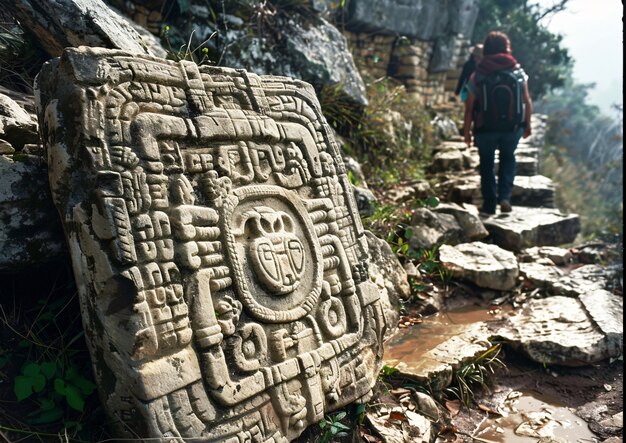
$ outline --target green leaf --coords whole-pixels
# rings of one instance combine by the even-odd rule
[[[32,377],[37,375],[40,374],[40,367],[38,364],[34,363],[29,363],[22,368],[22,373],[27,376]]]
[[[35,393],[36,392],[41,392],[44,388],[46,384],[46,380],[45,376],[41,374],[37,374],[36,376],[32,377],[31,378],[32,387]]]
[[[53,399],[49,398],[51,399],[43,399],[40,404],[40,408],[41,410],[46,411],[54,409],[56,405],[56,403]]]
[[[81,412],[84,410],[84,400],[80,390],[75,386],[68,383],[66,386],[66,399],[69,406],[78,411]]]
[[[337,413],[335,417],[334,416],[334,421],[338,421],[344,419],[346,416],[348,414],[344,411],[340,411],[342,412]]]
[[[319,425],[320,429],[324,429],[327,426],[328,422],[324,419],[320,421]]]
[[[435,196],[430,196],[426,201],[427,206],[431,207],[433,208],[438,206],[440,202],[439,198],[438,198]]]
[[[96,385],[90,381],[81,376],[77,378],[77,379],[73,381],[73,384],[76,385],[85,396],[92,394],[96,387]]]
[[[2,369],[7,364],[9,360],[9,356],[7,355],[4,355],[0,356],[0,369]]]
[[[64,412],[62,408],[55,406],[52,410],[43,411],[34,418],[29,421],[33,424],[46,424],[55,422],[62,418]]]
[[[32,386],[32,378],[27,376],[20,376],[15,376],[14,383],[14,392],[16,396],[18,402],[23,400],[29,397],[33,393]]]
[[[339,429],[347,430],[351,430],[352,429],[348,426],[344,424],[339,422],[335,422],[334,425],[335,426]]]
[[[40,367],[43,374],[48,380],[52,379],[56,372],[56,363],[54,362],[44,362],[46,363],[42,363]]]
[[[54,387],[56,392],[61,395],[64,396],[66,395],[66,382],[59,378],[56,378],[54,382]]]
[[[336,433],[340,430],[335,426],[335,423],[334,422],[330,429],[331,434],[333,435],[338,434]]]

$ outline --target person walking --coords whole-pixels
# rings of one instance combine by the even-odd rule
[[[478,64],[482,58],[483,54],[483,44],[477,44],[473,46],[472,51],[468,60],[464,64],[462,68],[461,74],[458,80],[455,90],[455,96],[460,97],[461,101],[465,102],[467,98],[467,92],[465,85]]]
[[[507,35],[501,32],[489,32],[483,43],[483,57],[466,84],[468,96],[465,102],[464,127],[464,137],[466,145],[471,146],[473,125],[474,144],[478,147],[480,162],[481,192],[483,201],[480,213],[484,216],[495,215],[498,203],[502,213],[512,212],[511,199],[516,168],[515,151],[521,137],[528,138],[531,134],[530,118],[532,111],[532,104],[528,91],[528,77],[512,54],[510,41]],[[497,181],[494,170],[495,151],[499,150],[499,165]]]

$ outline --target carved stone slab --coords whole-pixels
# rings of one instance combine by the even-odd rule
[[[308,425],[320,421],[326,413],[369,396],[382,360],[382,338],[385,328],[379,292],[369,279],[367,243],[341,157],[310,84],[281,77],[259,76],[240,70],[209,67],[102,49],[67,49],[61,58],[47,65],[38,78],[39,115],[48,153],[51,188],[66,231],[79,290],[85,329],[102,398],[122,437],[154,437],[164,441],[285,442],[296,438]]]

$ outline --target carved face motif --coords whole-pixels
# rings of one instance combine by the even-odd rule
[[[304,246],[294,233],[294,222],[290,215],[282,211],[277,211],[267,207],[259,207],[246,213],[245,230],[253,239],[250,245],[250,259],[260,283],[273,295],[283,295],[293,292],[299,285],[305,269],[304,252]]]

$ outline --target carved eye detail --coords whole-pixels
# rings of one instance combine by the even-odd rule
[[[265,217],[261,217],[260,220],[261,229],[264,233],[268,234],[272,232],[273,232],[272,225],[270,221],[266,218]]]
[[[295,231],[294,230],[293,221],[291,217],[285,213],[281,213],[280,218],[284,231],[291,232]]]

